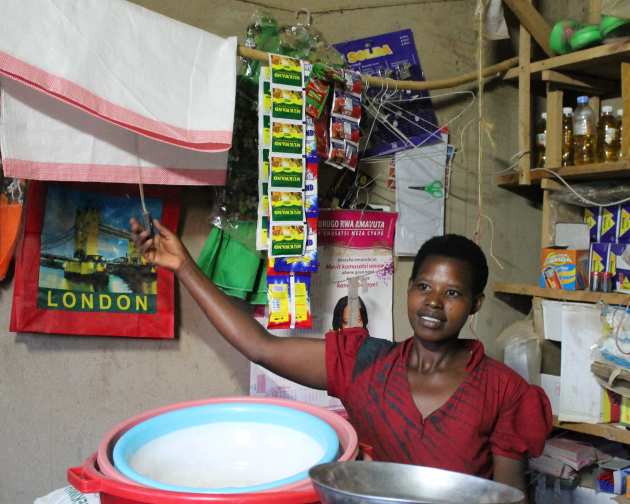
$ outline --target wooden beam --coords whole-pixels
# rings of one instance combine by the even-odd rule
[[[534,62],[530,65],[530,70],[532,74],[551,69],[570,71],[578,71],[585,74],[603,76],[607,78],[618,78],[619,72],[619,64],[624,61],[630,61],[630,41],[625,40],[619,42],[604,44],[598,46],[553,57]],[[509,80],[517,78],[519,69],[515,68],[508,71],[504,76],[504,80]]]
[[[554,427],[595,436],[604,438],[616,442],[624,444],[630,444],[630,431],[625,428],[625,426],[616,426],[616,424],[592,424],[582,423],[562,422],[558,421],[557,417],[554,417]]]
[[[541,248],[544,248],[553,246],[555,241],[555,227],[552,222],[551,213],[552,213],[550,196],[549,191],[544,190],[543,195],[542,216],[541,233]]]
[[[470,82],[476,81],[479,73],[475,70],[455,77],[426,81],[417,81],[397,80],[372,76],[366,74],[362,76],[363,80],[372,86],[384,87],[387,86],[391,89],[412,90],[416,91],[451,88]],[[488,77],[499,76],[511,68],[515,67],[518,63],[518,57],[513,57],[487,67],[482,70],[482,75],[484,78]],[[238,46],[238,54],[242,57],[262,62],[266,64],[268,61],[269,53],[243,46]]]
[[[562,114],[563,102],[563,91],[555,89],[549,84],[547,86],[547,122],[546,145],[546,166],[561,166],[562,162],[562,124],[563,118]]]
[[[568,290],[544,288],[533,285],[510,283],[502,283],[498,282],[493,285],[494,292],[530,296],[536,296],[541,298],[592,303],[596,303],[602,301],[607,304],[611,304],[626,305],[630,300],[630,294],[596,292],[585,290],[572,291]]]
[[[517,17],[522,26],[524,26],[538,44],[549,57],[553,55],[550,45],[550,38],[551,28],[539,12],[535,9],[531,3],[526,0],[502,0]]]
[[[551,179],[546,178],[541,180],[541,189],[548,191],[557,191],[564,190],[565,186],[560,183],[555,181]]]
[[[601,100],[599,96],[589,96],[589,106],[593,111],[595,118],[595,126],[597,127],[601,113],[600,111],[601,107]]]
[[[518,166],[519,174],[519,185],[531,185],[532,145],[531,131],[532,117],[531,75],[529,68],[531,60],[531,36],[521,23],[519,30],[519,56],[518,119],[518,142],[520,157]]]
[[[543,81],[561,85],[566,88],[589,92],[593,94],[618,94],[620,87],[618,83],[614,81],[585,76],[576,76],[551,70],[543,70],[541,74],[541,80]]]
[[[601,22],[602,8],[602,0],[589,0],[589,8],[588,12],[587,21],[590,24],[598,24]]]
[[[549,170],[552,170],[564,178],[571,180],[598,180],[614,178],[630,178],[630,164],[625,160],[617,162],[601,163],[596,163],[584,165],[573,165],[562,167],[550,167]],[[518,175],[509,174],[497,176],[496,181],[497,185],[505,187],[518,186],[519,182]],[[535,171],[531,173],[531,183],[538,183],[542,180],[548,178],[554,179],[552,174],[542,171]]]

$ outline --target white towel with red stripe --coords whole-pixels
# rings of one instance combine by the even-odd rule
[[[225,180],[228,151],[231,145],[234,110],[236,70],[236,38],[225,39],[122,0],[3,0],[0,15],[0,107],[0,143],[6,176],[35,179],[111,182],[137,182],[139,169],[144,183],[193,185],[222,184]]]

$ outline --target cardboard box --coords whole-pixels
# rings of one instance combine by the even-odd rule
[[[617,236],[619,221],[620,210],[619,205],[606,207],[601,209],[600,219],[599,240],[600,242],[609,243],[615,243],[617,240]]]
[[[539,284],[542,287],[569,290],[580,290],[585,289],[588,285],[588,269],[589,250],[583,250],[552,248],[543,248],[541,256],[541,272]]]
[[[562,315],[562,306],[565,302],[542,299],[543,325],[544,339],[560,342],[562,333],[561,321]]]
[[[612,250],[611,248],[613,244],[609,243],[601,243],[592,243],[590,247],[589,262],[589,279],[592,272],[606,272],[614,274],[614,269],[615,262],[612,256]]]
[[[617,238],[617,243],[630,243],[630,203],[626,203],[619,206],[620,207],[618,215]]]
[[[591,208],[584,208],[584,223],[588,226],[589,232],[590,242],[599,242],[600,232],[600,221],[601,207],[593,207]]]
[[[622,243],[611,245],[612,267],[614,289],[619,292],[630,293],[630,244]]]
[[[603,417],[602,402],[605,389],[601,386],[591,371],[592,355],[592,348],[600,339],[602,334],[601,311],[597,305],[576,303],[564,303],[562,307],[562,318],[561,322],[562,332],[560,405],[558,417],[560,421],[592,423],[600,423]]]
[[[625,459],[617,458],[613,458],[599,463],[596,478],[596,487],[597,491],[622,495],[626,493],[626,484],[628,475],[630,472],[630,461]]]

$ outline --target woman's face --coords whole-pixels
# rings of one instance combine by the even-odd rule
[[[364,322],[361,315],[361,310],[357,309],[356,317],[354,321],[350,321],[350,308],[348,304],[344,309],[342,313],[342,321],[341,328],[344,329],[354,327],[364,327]]]
[[[429,256],[423,261],[415,279],[410,281],[408,291],[408,315],[410,323],[414,331],[414,335],[424,341],[437,343],[456,338],[467,320],[469,315],[478,311],[483,300],[483,295],[474,295],[472,290],[473,276],[469,264],[461,260],[439,256]]]

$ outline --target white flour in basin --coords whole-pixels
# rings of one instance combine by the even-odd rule
[[[308,435],[287,427],[253,422],[217,422],[179,430],[157,438],[143,446],[130,458],[129,465],[138,473],[159,482],[179,486],[203,488],[242,487],[260,484],[285,478],[309,469],[323,457],[324,449]]]

